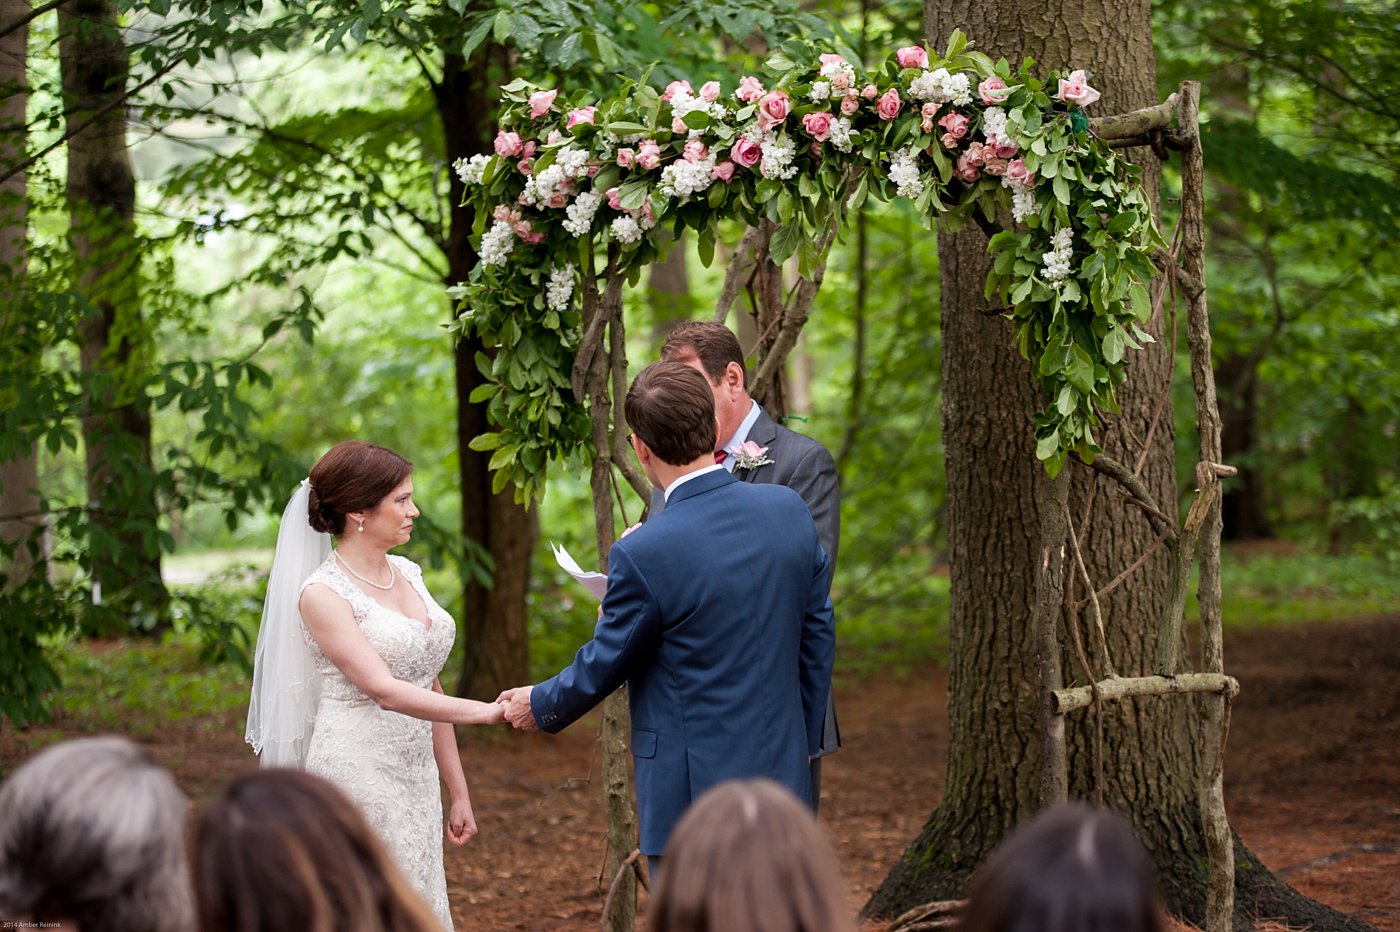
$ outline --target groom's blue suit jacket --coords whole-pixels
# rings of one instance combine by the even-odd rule
[[[610,553],[608,586],[593,639],[581,648],[570,666],[532,689],[531,707],[541,729],[555,733],[579,718],[624,682],[628,682],[641,852],[662,855],[670,830],[696,796],[725,779],[765,776],[780,782],[805,801],[810,796],[808,759],[818,751],[833,662],[835,638],[826,561],[809,510],[797,493],[783,486],[742,483],[720,469],[676,486],[664,511],[615,544]]]

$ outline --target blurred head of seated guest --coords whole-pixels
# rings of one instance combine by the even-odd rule
[[[132,742],[116,735],[69,740],[49,747],[22,764],[0,788],[0,918],[20,926],[72,929],[88,932],[188,932],[195,918],[184,846],[189,803],[169,773]]]
[[[828,838],[811,811],[784,787],[767,779],[722,782],[699,797],[680,820],[669,839],[647,917],[650,932],[854,932],[855,926],[845,895],[839,863]]]
[[[299,770],[270,767],[235,779],[220,796],[207,805],[199,817],[195,835],[194,873],[200,932],[441,932],[441,924],[394,864],[383,845],[349,797],[326,779]]]
[[[1015,830],[996,849],[975,876],[957,928],[961,932],[1165,932],[1166,924],[1151,860],[1126,820],[1110,811],[1079,803],[1067,803],[1045,810]]]

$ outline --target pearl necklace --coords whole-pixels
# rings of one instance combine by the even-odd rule
[[[396,573],[391,562],[384,560],[390,571],[390,581],[386,584],[380,584],[363,576],[354,570],[340,555],[337,550],[335,553],[336,560],[353,576],[359,580],[379,590],[387,591],[393,587],[396,581]]]

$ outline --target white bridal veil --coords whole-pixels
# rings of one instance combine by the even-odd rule
[[[303,582],[330,555],[330,535],[313,531],[308,522],[309,481],[304,478],[283,512],[255,652],[253,682],[245,737],[265,767],[280,766],[301,767],[305,763],[320,693],[320,679],[301,631],[298,603]]]

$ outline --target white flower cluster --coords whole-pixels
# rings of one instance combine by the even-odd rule
[[[627,244],[635,243],[641,239],[644,232],[639,224],[638,219],[631,215],[626,215],[614,219],[611,225],[612,237],[620,243]]]
[[[986,142],[997,146],[1017,146],[1016,142],[1006,131],[1008,116],[1007,111],[999,107],[988,107],[983,113],[983,131]]]
[[[1012,212],[1014,221],[1019,223],[1036,212],[1035,196],[1033,190],[1024,188],[1014,183],[1008,178],[1003,177],[1003,186],[1012,189]]]
[[[853,149],[852,130],[852,124],[850,119],[845,117],[839,117],[832,120],[830,127],[830,140],[837,149],[845,154]]]
[[[586,235],[589,231],[595,214],[604,200],[604,196],[596,191],[590,190],[582,193],[566,208],[567,218],[563,223],[563,228],[577,238]]]
[[[1047,282],[1059,282],[1069,275],[1072,256],[1073,233],[1069,227],[1058,229],[1051,238],[1052,251],[1041,254],[1044,266],[1043,277]]]
[[[469,185],[481,183],[486,167],[491,157],[484,154],[477,154],[468,159],[458,159],[452,166],[463,183]]]
[[[510,223],[503,220],[496,220],[488,231],[483,235],[480,250],[480,259],[484,265],[499,265],[504,263],[513,250],[515,243],[515,235]]]
[[[713,173],[716,161],[713,155],[709,155],[698,160],[678,159],[663,168],[657,190],[664,196],[685,198],[704,191],[715,181]]]
[[[709,114],[715,122],[722,121],[727,115],[727,110],[724,104],[719,101],[709,102],[700,97],[694,95],[682,87],[678,87],[669,100],[673,119],[682,119],[691,112],[700,111]]]
[[[567,145],[558,150],[554,165],[562,169],[566,177],[573,178],[581,178],[587,174],[589,153],[585,150],[577,148],[572,145]]]
[[[917,163],[917,150],[911,146],[897,150],[890,159],[889,178],[896,183],[898,196],[914,199],[918,198],[924,191],[925,187]]]
[[[760,166],[761,174],[766,178],[790,179],[797,171],[797,166],[792,164],[796,149],[796,144],[786,137],[773,134],[766,134],[759,139],[762,155]]]
[[[815,81],[811,86],[809,97],[813,102],[821,102],[830,99],[833,95],[831,82],[827,81]],[[835,96],[842,96],[838,94]]]
[[[830,97],[840,96],[844,93],[844,89],[856,87],[856,75],[854,66],[843,59],[824,62],[820,69],[820,76],[830,82],[834,89],[834,93],[828,93]],[[812,92],[815,94],[815,84]]]
[[[910,83],[909,95],[915,98],[937,103],[950,101],[957,106],[964,106],[972,102],[972,87],[967,74],[952,74],[944,67],[931,71],[925,70]]]
[[[548,308],[557,312],[562,312],[570,308],[574,287],[574,270],[572,266],[566,265],[551,269],[546,288],[546,304]]]
[[[567,195],[574,189],[573,180],[587,176],[588,166],[588,152],[567,144],[557,152],[553,163],[532,175],[526,182],[521,197],[523,203],[538,207],[544,205],[557,206],[561,204],[549,205],[549,200],[557,195]]]

